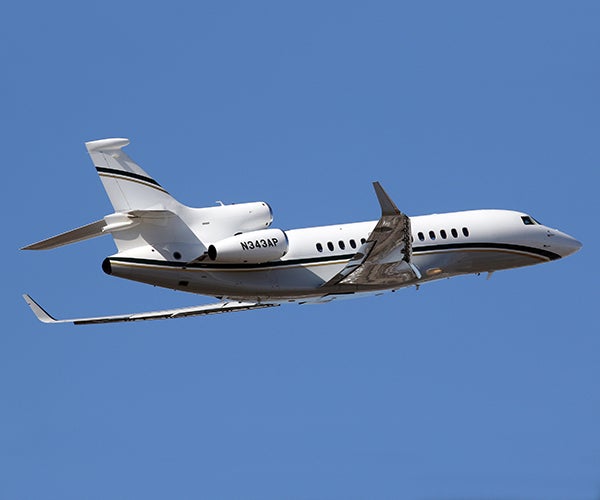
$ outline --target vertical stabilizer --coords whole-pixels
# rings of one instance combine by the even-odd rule
[[[178,203],[158,182],[151,177],[121,149],[129,144],[129,140],[124,138],[111,138],[101,140],[86,142],[86,146],[109,198],[116,212],[125,212],[135,210],[176,210]]]

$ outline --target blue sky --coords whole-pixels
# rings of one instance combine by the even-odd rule
[[[596,2],[171,2],[167,4],[66,2],[5,4],[0,35],[5,221],[2,298],[4,326],[0,341],[0,498],[95,499],[167,498],[346,499],[597,499],[600,495],[600,330],[598,326],[598,142],[600,135],[600,5]],[[21,246],[100,218],[112,210],[82,143],[116,135],[131,138],[127,152],[182,202],[192,205],[267,200],[275,211],[275,225],[284,229],[378,218],[379,210],[370,182],[379,179],[401,209],[411,215],[475,208],[509,208],[523,211],[582,240],[585,248],[573,257],[549,264],[499,273],[491,279],[464,277],[363,300],[174,321],[83,327],[42,325],[36,321],[19,296],[27,291],[58,316],[98,315],[193,305],[211,300],[104,276],[99,265],[115,248],[107,237],[48,252],[19,252]]]

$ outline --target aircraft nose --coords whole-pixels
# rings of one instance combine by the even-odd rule
[[[565,244],[566,249],[566,253],[565,256],[574,253],[578,251],[582,248],[582,243],[574,238],[568,236],[568,241],[566,245]]]
[[[558,231],[554,231],[547,233],[551,241],[550,247],[555,251],[562,257],[568,256],[578,251],[582,247],[582,243],[569,235]]]

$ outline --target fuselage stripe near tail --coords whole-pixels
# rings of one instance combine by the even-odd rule
[[[155,180],[149,177],[144,176],[139,174],[122,170],[108,168],[102,167],[96,167],[97,173],[106,173],[125,177],[129,177],[133,179],[140,180],[157,186],[162,188],[159,183]]]

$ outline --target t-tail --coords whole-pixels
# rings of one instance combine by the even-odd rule
[[[186,208],[176,200],[154,179],[149,175],[121,149],[129,144],[129,140],[124,138],[110,138],[86,142],[86,146],[115,212],[100,220],[75,229],[24,247],[25,250],[42,250],[55,248],[110,233],[112,234],[118,247],[122,249],[121,241],[125,241],[129,238],[117,233],[138,224],[142,218],[157,218],[176,215]]]
[[[87,142],[86,146],[108,196],[116,212],[128,212],[134,210],[177,210],[180,204],[154,179],[150,176],[121,149],[129,144],[129,140],[122,138],[114,138]]]
[[[110,138],[85,143],[88,151],[115,212],[95,222],[24,247],[27,250],[41,250],[50,249],[111,233],[119,253],[135,251],[137,257],[145,258],[147,253],[155,259],[159,253],[164,260],[177,260],[188,262],[208,256],[208,248],[214,245],[213,260],[225,260],[231,242],[228,238],[251,231],[263,230],[269,227],[272,221],[272,209],[264,202],[256,202],[198,208],[194,208],[181,204],[124,152],[123,148],[129,144],[129,140],[124,138]],[[286,239],[279,235],[278,242]]]

